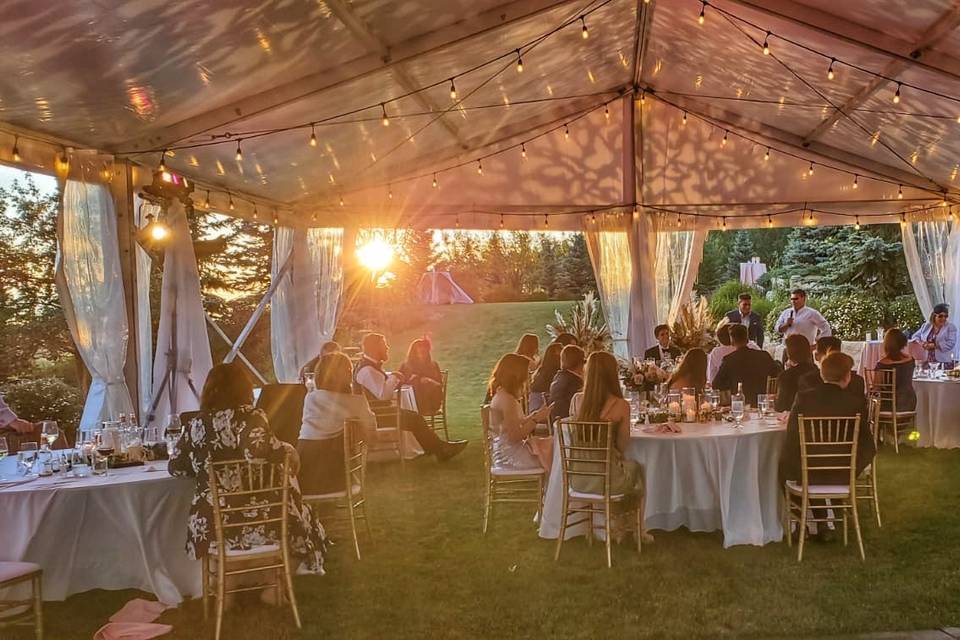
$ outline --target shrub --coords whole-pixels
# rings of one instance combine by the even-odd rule
[[[56,420],[71,442],[81,416],[84,403],[84,397],[79,388],[67,384],[58,378],[47,377],[8,383],[2,389],[4,399],[20,418],[31,421]]]
[[[833,334],[844,340],[862,340],[867,332],[874,333],[878,327],[882,327],[886,310],[882,301],[875,296],[865,293],[833,295],[825,299],[819,310],[830,323],[833,330]]]
[[[915,297],[913,294],[896,297],[890,304],[887,310],[887,318],[889,326],[897,327],[906,332],[910,333],[919,329],[924,321],[923,316]]]

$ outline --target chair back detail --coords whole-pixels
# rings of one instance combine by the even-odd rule
[[[344,424],[344,452],[345,486],[349,496],[354,493],[353,487],[360,486],[359,494],[364,495],[367,460],[367,445],[362,422],[355,420],[346,420]]]
[[[560,428],[558,442],[560,449],[561,466],[565,486],[575,490],[580,486],[596,485],[599,478],[603,490],[596,492],[608,498],[610,494],[610,474],[613,446],[614,422],[597,422],[575,421],[567,419],[559,422]]]
[[[774,376],[768,376],[766,383],[766,394],[771,395],[778,395],[778,378]]]
[[[801,457],[802,482],[805,487],[813,484],[810,479],[810,472],[844,472],[849,479],[851,494],[855,494],[857,445],[861,419],[860,415],[853,417],[805,417],[801,414],[799,418],[799,429]]]
[[[887,406],[891,412],[896,413],[896,375],[893,369],[878,368],[876,369],[868,369],[864,371],[868,395],[874,396],[880,399],[881,407]]]
[[[484,466],[488,471],[492,464],[493,457],[492,446],[492,435],[490,431],[490,413],[491,409],[489,404],[483,404],[480,410],[482,430],[483,452],[483,462]]]

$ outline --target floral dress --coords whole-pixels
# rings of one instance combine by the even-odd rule
[[[212,499],[206,465],[211,456],[214,461],[258,459],[281,464],[286,454],[285,445],[271,433],[264,412],[249,405],[209,413],[201,412],[191,419],[177,443],[168,465],[171,476],[196,477],[196,486],[189,517],[186,550],[191,559],[199,559],[207,555],[216,537]],[[303,505],[299,488],[295,485],[290,487],[288,531],[291,550],[309,572],[322,574],[326,539],[324,529],[307,505]],[[246,549],[265,544],[276,544],[279,536],[279,523],[269,526],[261,525],[228,529],[228,546],[232,549]],[[240,511],[231,513],[229,517],[255,520],[261,517],[260,512],[254,509],[248,512]]]

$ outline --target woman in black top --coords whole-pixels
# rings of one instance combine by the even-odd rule
[[[913,383],[915,364],[914,358],[903,351],[908,343],[906,337],[899,328],[891,328],[886,331],[883,341],[884,357],[877,364],[877,369],[891,369],[895,371],[896,394],[896,409],[899,412],[916,410],[917,399]],[[884,401],[881,405],[881,411],[891,411],[889,401]]]
[[[551,343],[544,351],[543,358],[531,382],[528,403],[529,410],[535,410],[547,402],[550,386],[561,365],[560,357],[563,347],[561,343]]]
[[[788,359],[788,368],[777,377],[777,394],[774,409],[779,412],[788,411],[792,408],[802,377],[818,370],[813,361],[811,346],[807,338],[799,334],[795,334],[788,337],[785,342]]]

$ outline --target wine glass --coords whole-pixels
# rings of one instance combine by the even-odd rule
[[[56,442],[60,435],[60,430],[56,421],[48,421],[41,421],[41,432],[40,434],[43,441],[42,447],[41,447],[44,452],[49,452],[52,445]]]
[[[745,414],[745,403],[741,400],[731,401],[731,415],[735,420],[735,427],[738,428],[742,427],[742,420]]]
[[[107,470],[109,466],[108,457],[114,454],[116,446],[115,437],[115,433],[107,430],[101,430],[96,434],[95,447],[96,454],[99,460],[104,462],[104,470],[102,475],[108,475]],[[95,464],[95,473],[97,473],[96,468]]]
[[[18,468],[21,475],[29,475],[32,471],[37,458],[38,450],[37,443],[31,442],[21,443],[18,455]]]

